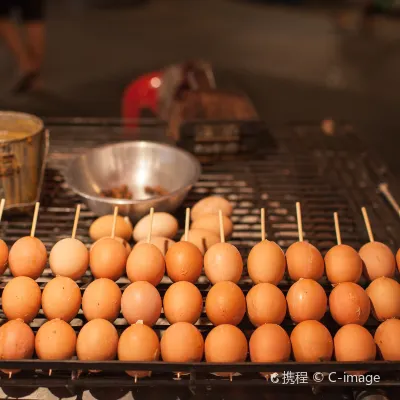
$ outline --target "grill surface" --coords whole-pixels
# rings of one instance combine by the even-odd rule
[[[263,139],[264,146],[253,153],[252,159],[229,154],[228,158],[237,160],[204,164],[201,178],[177,214],[182,227],[185,207],[190,207],[201,198],[213,194],[223,195],[234,204],[234,231],[230,242],[239,248],[245,261],[249,251],[260,239],[260,207],[266,207],[268,238],[277,242],[284,250],[298,239],[295,212],[295,201],[301,201],[305,237],[324,253],[335,244],[333,211],[339,212],[343,242],[359,249],[368,239],[360,211],[361,206],[367,206],[376,240],[389,245],[396,252],[399,246],[400,225],[396,214],[378,193],[377,186],[382,180],[389,183],[395,197],[397,193],[394,181],[383,164],[364,149],[347,125],[339,125],[334,136],[324,136],[318,124],[296,124],[274,134],[275,147]],[[72,229],[75,207],[80,200],[64,183],[62,172],[67,162],[75,155],[96,145],[123,140],[142,138],[165,141],[164,126],[152,124],[142,127],[140,135],[131,136],[114,123],[105,124],[76,122],[67,124],[50,122],[51,138],[51,152],[47,170],[36,234],[44,243],[48,250],[59,240],[70,235]],[[4,382],[5,386],[25,384],[53,386],[62,383],[101,386],[111,385],[124,386],[132,385],[132,378],[117,370],[116,363],[101,375],[83,375],[76,380],[77,365],[65,363],[48,378],[38,371],[25,371]],[[239,368],[244,374],[231,382],[209,375],[204,367],[192,368],[192,375],[179,381],[173,379],[173,368],[160,364],[151,379],[138,381],[138,385],[240,385],[249,383],[253,386],[270,384],[256,373],[256,366]],[[1,225],[1,237],[10,245],[22,236],[29,235],[32,216],[22,215],[6,215]],[[87,232],[96,216],[83,205],[76,237],[89,246],[91,242]],[[397,373],[381,373],[385,386],[399,385]],[[204,335],[212,328],[204,313],[197,325]],[[209,288],[208,280],[203,275],[197,284],[205,298]],[[52,278],[50,269],[46,268],[38,282],[41,288]],[[46,321],[42,311],[30,325],[35,331]],[[78,332],[85,320],[81,311],[71,324]],[[169,326],[162,314],[154,329],[160,333]],[[245,270],[240,286],[246,294],[251,283]],[[82,292],[93,278],[87,273],[78,283]],[[334,334],[338,328],[328,314],[323,321]],[[249,337],[253,329],[245,318],[240,326]],[[163,296],[170,282],[166,276],[158,288]],[[114,324],[121,331],[127,325],[121,314]],[[376,366],[372,369],[400,370],[397,364]],[[8,271],[1,279],[0,292],[11,278]],[[125,276],[117,282],[123,291],[130,283]],[[372,333],[377,324],[371,317],[366,326]],[[282,325],[290,332],[294,324],[287,318]],[[279,286],[286,293],[290,283],[285,279]],[[302,366],[296,370],[324,370],[323,368]],[[296,366],[286,366],[274,370],[295,370]],[[324,369],[335,371],[335,362]],[[208,149],[197,144],[203,155]],[[330,287],[326,281],[322,284],[329,293]],[[47,367],[41,364],[26,369]],[[183,233],[182,229],[177,234],[178,239]],[[71,373],[60,369],[76,370]],[[246,155],[250,150],[244,145]],[[192,126],[193,132],[200,127]],[[2,323],[6,318],[1,313]],[[252,137],[259,133],[252,131]],[[242,149],[240,145],[233,149]],[[28,380],[33,377],[41,379]],[[329,384],[325,381],[319,385]]]

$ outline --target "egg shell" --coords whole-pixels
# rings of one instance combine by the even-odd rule
[[[290,316],[293,321],[298,323],[307,320],[315,320],[319,321],[325,314],[327,307],[327,297],[325,291],[319,283],[310,279],[301,279],[292,285],[288,291],[286,301],[287,299],[288,308]]]
[[[215,284],[209,291],[207,295],[205,305],[207,317],[215,325],[229,324],[234,325],[238,325],[244,317],[246,310],[246,301],[242,290],[235,283],[228,281],[222,281]]]
[[[257,327],[266,323],[273,324],[281,324],[285,317],[287,309],[286,299],[282,291],[274,285],[269,283],[260,283],[251,288],[246,297],[247,311],[248,316],[252,324]]]
[[[95,278],[107,278],[116,281],[124,274],[127,260],[127,255],[126,250],[123,244],[116,240],[111,238],[104,238],[96,243],[92,248],[90,252],[90,268],[92,273]]]
[[[114,215],[105,215],[96,219],[91,225],[89,231],[89,235],[94,242],[104,237],[110,237],[112,232],[112,228],[114,219]],[[127,241],[129,241],[131,237],[133,229],[132,225],[129,218],[120,216],[118,215],[116,220],[115,235]]]
[[[223,197],[219,196],[210,196],[202,199],[196,203],[193,207],[191,211],[191,218],[193,221],[197,219],[206,214],[218,215],[220,210],[224,216],[230,217],[233,211],[233,207],[231,203]]]
[[[52,271],[55,276],[63,276],[68,277],[74,280],[80,279],[85,273],[89,264],[89,253],[85,245],[79,240],[72,238],[66,238],[57,242],[51,250],[49,258],[49,264]]]
[[[212,329],[207,336],[205,342],[205,357],[207,362],[226,363],[236,363],[243,362],[246,360],[248,349],[248,345],[247,340],[242,331],[235,326],[231,325],[223,324]],[[217,373],[217,375],[224,376],[229,376],[233,373]]]
[[[328,280],[333,284],[337,284],[343,282],[352,282],[357,283],[361,277],[362,271],[362,261],[358,253],[354,249],[347,245],[342,245],[332,247],[325,256],[325,267]]]
[[[42,298],[42,307],[47,319],[51,320],[57,318],[69,322],[76,316],[80,308],[82,298],[80,290],[77,284],[71,279],[67,277],[63,277],[59,276],[59,277],[54,278],[47,283],[43,291]]]
[[[157,236],[167,237],[172,239],[176,234],[178,230],[178,222],[175,217],[170,214],[163,212],[155,212],[153,216],[152,235]],[[133,237],[136,242],[147,238],[150,226],[150,215],[147,215],[140,220],[139,220],[135,227],[133,231]]]
[[[120,337],[118,345],[118,359],[122,361],[140,361],[147,362],[158,361],[160,356],[160,343],[157,334],[152,329],[145,325],[141,324],[134,324],[124,330],[124,331]],[[139,378],[140,377],[150,376],[150,371],[126,371],[130,376]]]
[[[28,324],[30,322],[35,318],[39,311],[41,303],[41,292],[37,283],[31,278],[22,276],[13,279],[6,284],[2,296],[2,309],[8,320],[21,319]]]
[[[396,262],[398,270],[400,271],[400,249],[399,249],[396,254]]]
[[[286,262],[284,254],[282,250],[275,242],[264,240],[253,247],[248,255],[247,266],[248,272],[250,277],[255,284],[262,283],[270,283],[277,285],[283,278],[286,267]]]
[[[106,320],[102,319],[94,319],[85,324],[80,331],[77,340],[76,351],[79,360],[104,361],[115,359],[117,354],[118,340],[119,340],[117,331],[113,324]]]
[[[33,358],[34,347],[35,343],[35,337],[33,332],[30,327],[21,320],[18,319],[7,322],[0,327],[0,360],[14,360],[29,359]],[[1,370],[5,373],[15,373],[20,370]]]
[[[29,236],[18,239],[13,245],[10,250],[9,257],[9,267],[12,275],[16,277],[21,276],[29,277],[35,280],[41,275],[45,267],[47,260],[47,252],[45,246],[38,238]]]
[[[383,321],[392,318],[400,318],[400,284],[392,278],[381,277],[376,279],[370,284],[366,290],[366,292],[371,301],[372,312],[375,318],[379,321]]]
[[[67,360],[72,358],[75,354],[76,348],[77,336],[73,328],[65,321],[58,319],[54,319],[43,324],[38,331],[35,338],[35,347],[36,353],[39,359],[50,360]]]
[[[243,267],[243,263],[241,255],[238,249],[234,246],[228,243],[217,243],[210,248],[206,253],[204,257],[204,270],[206,275],[210,282],[214,284],[221,281],[230,281],[237,283],[241,278]]]
[[[121,307],[121,300],[122,294],[121,290],[115,282],[109,279],[103,278],[95,280],[88,285],[84,292],[82,300],[82,308],[85,318],[89,321],[98,318],[105,319],[112,322],[118,317]]]
[[[7,244],[1,239],[0,240],[0,274],[3,274],[7,267],[9,252]]]
[[[289,247],[286,253],[287,266],[289,275],[292,280],[296,281],[302,278],[318,280],[321,279],[324,273],[324,261],[322,255],[316,247],[305,241],[300,242],[296,242]]]
[[[161,252],[155,245],[147,243],[143,243],[135,246],[128,258],[126,268],[128,278],[131,282],[142,281],[147,281],[156,287],[161,281],[165,272],[165,260]]]
[[[280,326],[276,324],[263,324],[255,330],[251,336],[249,343],[250,357],[252,362],[285,362],[289,360],[291,352],[291,345],[289,337],[285,330]]]
[[[376,344],[383,359],[389,361],[400,361],[400,320],[396,319],[390,319],[380,324],[375,333],[374,340]]]
[[[392,252],[389,247],[382,243],[378,242],[370,242],[361,247],[359,251],[360,258],[362,259],[364,276],[371,281],[377,278],[384,276],[389,277],[393,277],[395,273],[396,265],[396,261],[394,256]]]
[[[122,238],[115,236],[114,239],[124,245],[126,251],[128,257],[131,251],[132,250],[130,245],[127,241]],[[106,238],[110,239],[111,237],[112,236],[107,236],[99,239],[90,246],[90,252],[94,246],[100,241]]]
[[[182,281],[196,282],[201,274],[203,266],[203,257],[199,249],[191,242],[176,242],[168,251],[165,257],[165,262],[167,274],[173,282]]]
[[[161,339],[161,351],[162,359],[166,362],[199,362],[202,360],[204,351],[204,341],[202,336],[198,329],[191,324],[184,322],[179,322],[170,326],[164,333]]]
[[[322,362],[331,360],[333,352],[333,342],[331,334],[325,326],[319,322],[314,320],[308,320],[302,322],[295,326],[290,337],[295,361],[300,362]]]
[[[352,282],[344,282],[337,285],[332,291],[329,297],[329,304],[330,312],[333,318],[339,325],[354,324],[364,325],[368,319],[371,307],[368,295],[362,287]]]
[[[209,248],[215,244],[220,242],[220,236],[212,232],[202,229],[192,229],[188,231],[188,241],[196,246],[200,251],[203,256]],[[185,235],[182,234],[181,241],[185,241]]]
[[[156,246],[160,251],[164,257],[169,248],[175,243],[175,241],[169,238],[158,236],[154,236],[152,235],[150,242],[152,244]],[[147,238],[139,241],[134,247],[147,242]]]
[[[197,229],[201,229],[206,230],[212,232],[217,235],[221,234],[220,233],[220,224],[218,215],[203,215],[199,217],[199,218],[192,222],[190,229],[192,230]],[[223,227],[225,238],[229,238],[231,236],[233,229],[233,224],[231,220],[227,217],[223,215]]]
[[[334,338],[334,345],[336,361],[348,362],[365,361],[373,361],[376,357],[376,346],[373,337],[368,331],[368,330],[361,326],[356,324],[348,324],[339,329]],[[367,371],[351,371],[352,374],[362,374]]]
[[[162,306],[161,296],[155,287],[149,283],[144,281],[139,281],[131,284],[124,290],[121,301],[122,314],[129,324],[133,324],[141,320],[146,325],[151,326],[155,324],[160,317]]]
[[[173,284],[168,288],[164,296],[163,303],[164,314],[168,321],[172,324],[179,322],[186,322],[194,324],[200,317],[203,307],[203,298],[198,288],[190,282],[181,281]]]

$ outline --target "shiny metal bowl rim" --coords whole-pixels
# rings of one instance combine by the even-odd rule
[[[82,197],[86,199],[101,202],[105,204],[116,205],[131,205],[145,203],[151,200],[156,200],[158,201],[165,200],[175,195],[179,194],[184,190],[194,185],[199,179],[201,172],[201,167],[200,163],[195,156],[183,149],[166,144],[151,141],[140,140],[136,141],[126,141],[99,146],[81,154],[74,158],[70,163],[64,175],[67,185],[75,192]],[[119,147],[134,143],[140,146],[146,146],[151,145],[152,147],[167,148],[172,151],[183,154],[192,162],[195,167],[195,172],[189,182],[185,185],[165,195],[151,197],[144,199],[120,199],[103,197],[98,195],[91,195],[80,190],[71,182],[70,175],[70,171],[74,163],[79,159],[93,152],[110,147]]]

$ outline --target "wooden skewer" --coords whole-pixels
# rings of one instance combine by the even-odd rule
[[[233,373],[230,373],[229,378],[231,383],[233,380]]]
[[[35,206],[34,214],[32,224],[30,236],[33,237],[35,236],[36,225],[37,223],[38,215],[40,204],[38,201]]]
[[[3,199],[5,198],[1,199],[0,204],[0,221],[1,221],[4,209],[5,203],[5,199]]]
[[[181,374],[179,371],[177,374],[177,379],[180,380],[181,378],[181,376],[180,378]]]
[[[8,378],[11,379],[12,378],[12,374],[11,370],[8,374]]]
[[[261,240],[264,241],[266,240],[266,235],[265,218],[265,208],[261,208]]]
[[[219,215],[220,233],[220,239],[221,243],[225,243],[225,238],[223,222],[223,217],[222,212],[223,211],[219,210]]]
[[[153,220],[154,212],[154,208],[151,208],[150,211],[150,223],[147,239],[147,243],[150,243],[151,241],[152,230]]]
[[[135,373],[134,380],[135,385],[136,384],[138,379],[137,373],[136,375]]]
[[[50,369],[49,372],[49,376],[53,375],[52,374],[52,369]]]
[[[71,238],[75,239],[80,214],[81,205],[79,204],[78,203],[76,210],[74,222],[73,227]]]
[[[337,241],[337,244],[340,245],[342,244],[340,229],[338,214],[337,212],[334,212],[334,217],[335,229]]]
[[[301,211],[301,207],[300,202],[296,202],[296,209],[297,219],[298,229],[299,241],[302,242],[303,242],[304,238],[303,233],[302,218]]]
[[[368,234],[370,242],[374,242],[374,237],[373,235],[371,226],[367,211],[365,207],[362,207],[362,212],[364,220]]]
[[[118,212],[118,207],[117,205],[114,209],[113,224],[112,226],[111,237],[113,240],[115,237],[115,233],[117,220]]]
[[[186,208],[185,226],[184,240],[187,241],[188,241],[189,228],[190,216],[190,208]]]

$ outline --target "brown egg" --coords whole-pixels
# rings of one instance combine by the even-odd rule
[[[196,203],[193,207],[191,211],[191,218],[193,221],[197,219],[206,214],[217,215],[221,211],[224,216],[230,217],[232,213],[233,209],[232,205],[229,201],[222,197],[218,196],[210,196],[205,198],[204,198]]]
[[[114,218],[114,215],[104,215],[95,220],[91,225],[89,231],[89,235],[94,242],[104,237],[110,237],[111,235]],[[129,241],[131,237],[133,229],[132,225],[128,217],[117,216],[116,226],[115,231],[115,235],[127,241]]]
[[[124,331],[120,337],[118,345],[118,359],[122,361],[141,361],[145,362],[158,361],[160,356],[160,345],[159,340],[155,332],[147,326],[142,324],[134,324],[124,330]],[[150,371],[126,371],[128,375],[138,378],[152,375]]]
[[[334,337],[335,359],[340,362],[374,361],[376,357],[376,346],[372,335],[362,326],[355,324],[349,324],[340,328]],[[362,374],[367,371],[350,371],[354,374]]]
[[[317,280],[321,279],[324,273],[324,261],[322,255],[315,246],[305,241],[301,242],[296,242],[289,247],[286,253],[286,257],[288,272],[291,279],[296,281],[302,278]]]
[[[219,236],[220,230],[219,215],[200,215],[196,220],[192,222],[190,229],[192,230],[197,229],[201,229],[209,231],[214,233]],[[231,236],[233,229],[233,224],[231,220],[227,217],[223,215],[223,226],[225,237],[228,238]]]
[[[170,238],[174,238],[178,230],[178,222],[176,218],[170,214],[163,212],[156,212],[153,214],[152,235]],[[133,237],[136,242],[147,238],[150,226],[150,215],[147,215],[140,220],[139,220],[135,227],[133,231]]]
[[[352,282],[344,282],[337,285],[332,291],[329,297],[329,304],[330,312],[333,318],[339,325],[354,324],[364,325],[368,319],[370,312],[370,301],[368,296],[362,287]]]
[[[308,320],[300,323],[294,328],[290,337],[295,361],[300,362],[322,362],[331,360],[333,351],[333,342],[331,334],[326,327],[319,322],[314,320]]]
[[[41,292],[37,283],[31,278],[21,276],[13,279],[6,284],[2,296],[2,309],[8,320],[21,319],[28,324],[30,322],[35,318],[39,311],[41,303]]]
[[[131,284],[126,288],[122,295],[121,304],[122,314],[129,324],[133,324],[139,321],[143,321],[144,324],[151,326],[155,324],[160,317],[162,305],[161,296],[155,287],[146,281],[139,281]]]
[[[65,238],[55,244],[50,253],[49,260],[50,268],[55,276],[64,276],[76,280],[80,279],[85,273],[89,264],[89,253],[85,245],[79,240],[71,238]]]
[[[376,344],[383,359],[389,361],[400,361],[400,320],[396,319],[390,319],[380,324],[375,333],[374,339]]]
[[[194,324],[200,317],[203,307],[203,298],[198,288],[190,282],[181,281],[173,284],[169,287],[164,296],[163,302],[164,314],[168,321],[172,324],[179,322],[186,322]]]
[[[194,245],[191,242],[176,242],[168,251],[165,258],[165,262],[167,274],[173,282],[182,281],[188,281],[194,283],[196,282],[201,274],[203,266],[203,257],[199,249]]]
[[[158,236],[152,236],[150,242],[152,244],[156,246],[160,251],[165,258],[165,256],[169,248],[176,242],[172,240],[172,239],[164,237]],[[135,247],[143,243],[147,243],[147,238],[139,241],[134,247]]]
[[[202,229],[191,229],[188,233],[188,241],[196,246],[200,251],[204,255],[209,248],[215,244],[220,242],[220,236],[212,232]],[[185,235],[182,234],[181,241],[184,241]]]
[[[343,282],[358,282],[362,273],[362,261],[359,255],[354,249],[347,245],[336,245],[329,250],[325,256],[325,264],[327,279],[333,284],[337,284]]]
[[[106,361],[115,359],[117,353],[118,341],[119,340],[117,331],[113,324],[106,320],[102,319],[94,319],[85,324],[80,331],[77,340],[76,351],[79,360],[98,361]]]
[[[125,240],[119,237],[116,236],[113,238],[122,244],[123,244],[126,250],[127,256],[128,257],[132,249],[131,248],[130,244]],[[90,251],[99,241],[107,238],[108,239],[112,238],[110,236],[106,236],[99,239],[90,246]]]
[[[7,245],[4,241],[0,239],[0,274],[3,274],[7,267],[8,258],[9,254],[8,246]]]
[[[57,318],[69,322],[76,316],[80,308],[81,302],[81,293],[77,284],[70,278],[58,276],[47,283],[43,291],[42,298],[42,307],[47,319],[51,320]]]
[[[47,260],[47,252],[43,243],[35,237],[26,236],[16,241],[11,248],[9,255],[9,267],[12,275],[16,277],[20,276],[24,276],[36,279],[41,275],[45,267]]]
[[[103,278],[95,280],[88,285],[84,292],[82,300],[82,308],[84,316],[88,321],[99,318],[114,322],[120,313],[121,305],[121,298],[122,294],[121,290],[115,282],[109,279]]]
[[[6,323],[0,327],[0,360],[14,360],[29,359],[33,358],[34,347],[35,343],[35,337],[30,327],[19,319],[13,320]],[[15,373],[20,370],[1,370],[5,373]]]
[[[163,256],[159,249],[155,245],[147,243],[143,243],[135,246],[128,258],[126,268],[128,278],[131,282],[142,281],[147,281],[156,287],[161,281],[165,272],[165,261]]]
[[[207,362],[228,363],[235,363],[244,362],[247,356],[248,348],[247,340],[242,331],[235,326],[224,324],[213,328],[207,336],[205,343],[205,357]],[[224,376],[229,376],[233,373],[217,373],[217,375]]]
[[[395,273],[396,265],[396,261],[394,256],[392,252],[389,247],[382,243],[378,242],[370,242],[361,247],[359,254],[363,262],[364,272],[365,277],[371,281],[375,279],[383,276],[388,277],[393,277]]]
[[[247,311],[248,316],[252,324],[257,327],[266,323],[273,324],[281,324],[285,317],[287,308],[285,296],[281,290],[273,284],[267,283],[260,283],[251,288],[246,297]]]
[[[252,248],[248,256],[247,265],[248,272],[250,277],[255,284],[262,283],[270,283],[277,285],[283,278],[286,267],[286,262],[284,254],[281,248],[274,242],[266,240],[259,243]]]
[[[204,351],[204,341],[202,336],[198,329],[191,324],[184,322],[178,322],[178,323],[171,325],[164,333],[161,339],[161,351],[162,359],[166,362],[199,362],[202,360]]]
[[[50,360],[67,360],[72,358],[75,354],[77,338],[75,331],[67,322],[59,319],[54,319],[43,324],[38,331],[35,338],[35,347],[36,353],[39,359]]]
[[[264,324],[255,330],[251,336],[249,343],[250,357],[252,362],[285,362],[289,360],[291,352],[291,345],[289,337],[285,330],[280,326],[276,324]],[[262,375],[270,375],[265,373]]]
[[[366,290],[367,294],[371,300],[372,312],[375,318],[379,321],[383,321],[392,318],[400,318],[400,283],[390,278],[382,277],[376,279],[370,284]]]
[[[222,281],[215,284],[209,291],[207,295],[205,305],[207,317],[215,325],[227,324],[238,325],[243,318],[246,311],[246,301],[242,290],[235,283],[228,281]]]
[[[288,291],[286,301],[287,299],[289,313],[292,320],[298,323],[307,320],[315,320],[319,321],[325,314],[327,307],[327,297],[325,291],[319,283],[310,279],[301,279],[293,284]]]
[[[92,273],[95,278],[107,278],[116,281],[124,274],[127,260],[127,253],[123,244],[116,240],[111,238],[104,238],[98,241],[92,248],[90,252],[90,268]]]
[[[237,283],[241,278],[243,267],[243,263],[241,255],[238,249],[234,246],[228,243],[217,243],[210,248],[206,253],[204,257],[204,270],[206,275],[210,282],[214,284],[221,281],[230,281]]]

